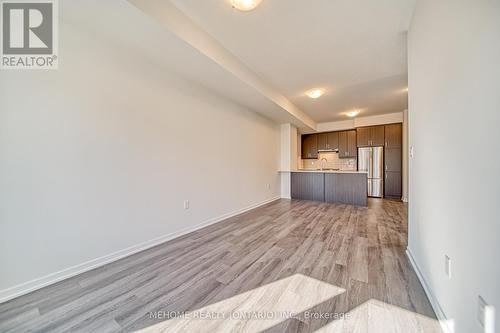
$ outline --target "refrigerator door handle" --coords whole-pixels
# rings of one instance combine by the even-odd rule
[[[373,178],[373,148],[369,148],[369,156],[368,173],[368,178]]]

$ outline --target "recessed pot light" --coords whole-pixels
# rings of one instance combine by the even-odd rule
[[[307,92],[306,93],[307,96],[313,99],[316,99],[320,97],[324,94],[325,90],[320,88],[315,88],[317,89],[313,89]]]
[[[358,115],[360,112],[359,110],[356,110],[348,112],[345,114],[350,117],[354,117]]]
[[[231,0],[231,3],[232,7],[238,10],[243,11],[250,11],[254,9],[260,4],[262,0]]]

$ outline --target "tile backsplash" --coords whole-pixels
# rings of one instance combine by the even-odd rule
[[[357,170],[357,161],[355,158],[343,159],[338,158],[338,153],[334,152],[320,152],[318,155],[318,159],[300,159],[299,164],[299,169],[317,169],[321,168],[321,163],[323,163],[323,168],[335,169],[346,170]],[[321,162],[324,157],[326,161]]]

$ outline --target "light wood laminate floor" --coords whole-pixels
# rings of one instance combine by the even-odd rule
[[[370,198],[368,207],[294,200],[280,200],[181,237],[145,251],[34,292],[0,305],[0,332],[132,332],[142,330],[150,332],[194,331],[291,332],[348,332],[356,330],[360,332],[376,332],[368,327],[384,327],[382,331],[399,332],[380,325],[389,318],[388,322],[413,323],[416,332],[436,332],[429,322],[435,323],[435,316],[422,288],[405,255],[407,240],[407,225],[406,208],[402,202]],[[193,318],[185,315],[201,308],[216,312],[228,310],[298,312],[293,318],[265,319],[259,323],[253,319],[225,320],[218,318]],[[368,320],[345,320],[337,317],[345,313]],[[179,318],[167,320],[174,312]]]

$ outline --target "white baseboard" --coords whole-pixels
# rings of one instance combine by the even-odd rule
[[[0,303],[2,303],[44,287],[99,267],[153,247],[173,239],[234,216],[241,214],[269,203],[280,199],[280,197],[274,197],[258,203],[257,203],[235,211],[227,213],[218,217],[210,219],[191,227],[183,229],[179,231],[161,236],[132,246],[116,252],[97,258],[91,260],[44,276],[0,291]]]
[[[406,254],[423,288],[439,321],[441,328],[444,333],[454,333],[454,325],[453,321],[449,320],[446,316],[435,295],[429,286],[425,279],[414,258],[409,248],[406,249]]]

